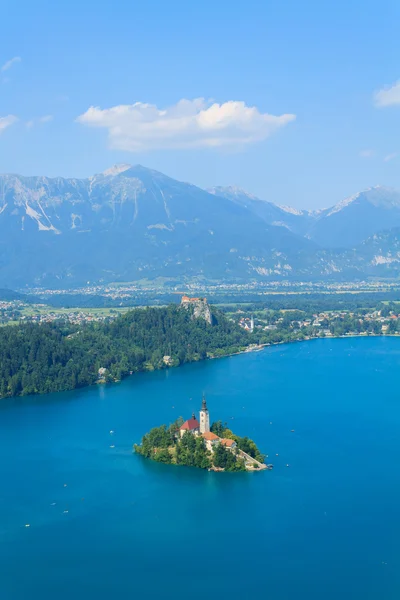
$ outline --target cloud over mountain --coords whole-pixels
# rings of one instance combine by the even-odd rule
[[[285,114],[278,116],[260,112],[256,107],[250,107],[240,101],[229,101],[221,104],[207,102],[203,97],[191,100],[182,99],[177,104],[161,110],[155,105],[138,102],[131,105],[120,105],[107,109],[92,106],[83,114],[77,118],[77,122],[88,126],[107,129],[111,148],[134,152],[164,148],[203,148],[238,147],[264,140],[280,128],[295,120],[294,114]]]

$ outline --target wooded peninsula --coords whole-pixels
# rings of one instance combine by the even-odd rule
[[[194,315],[195,307],[171,305],[166,307],[134,309],[109,323],[90,323],[75,325],[63,322],[36,324],[28,323],[0,328],[0,397],[47,393],[73,389],[101,382],[117,381],[133,373],[170,367],[208,358],[228,355],[245,349],[251,342],[250,335],[213,308],[210,321]]]

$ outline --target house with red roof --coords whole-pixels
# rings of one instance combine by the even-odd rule
[[[185,421],[180,428],[180,436],[182,437],[186,431],[187,431],[193,434],[198,435],[200,431],[200,425],[197,419],[196,418],[194,413],[193,413],[191,418]]]
[[[209,431],[201,434],[201,435],[205,441],[206,446],[208,450],[212,452],[213,450],[213,446],[214,446],[220,442],[220,438],[217,435],[210,431]]]
[[[237,444],[235,440],[232,439],[222,438],[220,439],[220,443],[229,449],[233,449],[236,448]]]

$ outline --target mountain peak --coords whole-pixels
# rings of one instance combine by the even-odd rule
[[[284,205],[278,204],[280,205],[275,205],[283,211],[290,214],[298,216],[302,216],[308,211],[304,211],[300,209],[296,209],[296,208],[290,206]]]
[[[396,190],[379,185],[375,186],[372,186],[349,197],[341,201],[331,208],[327,209],[326,216],[330,216],[341,211],[342,210],[355,202],[363,200],[374,206],[388,209],[400,206],[400,192]]]
[[[123,172],[132,168],[132,165],[123,163],[119,164],[114,165],[110,168],[102,172],[102,174],[106,177],[111,176],[115,176]]]
[[[244,189],[234,185],[229,186],[216,186],[212,188],[207,189],[208,192],[214,195],[220,195],[226,197],[235,198],[239,198],[239,197],[243,199],[245,197],[251,200],[261,200]]]

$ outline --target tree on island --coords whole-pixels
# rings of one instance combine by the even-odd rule
[[[227,471],[246,471],[244,460],[236,455],[233,451],[227,450],[224,445],[221,443],[215,446],[213,457],[213,462],[214,466],[218,468],[222,468]]]
[[[259,450],[255,442],[246,436],[242,437],[236,435],[227,427],[227,423],[224,423],[220,420],[215,422],[211,425],[211,431],[220,437],[228,439],[233,439],[237,443],[237,447],[244,452],[259,462],[264,462],[265,456]]]
[[[219,421],[213,424],[211,428],[213,432],[218,431],[224,434],[221,438],[236,440],[237,448],[229,449],[221,442],[214,445],[212,453],[207,447],[203,437],[194,435],[186,430],[181,437],[178,429],[182,424],[182,417],[169,426],[163,425],[153,428],[143,436],[141,445],[135,445],[135,451],[145,457],[161,463],[188,466],[204,469],[216,468],[232,472],[246,470],[245,462],[237,450],[243,445],[244,451],[257,460],[264,459],[254,442],[248,438],[241,438],[235,435]]]
[[[224,437],[224,432],[227,428],[227,422],[223,423],[220,419],[219,421],[215,421],[211,426],[211,431],[220,437]]]
[[[174,445],[174,439],[170,432],[165,425],[161,425],[160,427],[156,427],[150,430],[149,433],[145,434],[142,439],[141,452],[142,455],[148,458],[155,458],[155,454],[157,454],[160,449],[167,449]]]

